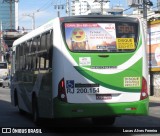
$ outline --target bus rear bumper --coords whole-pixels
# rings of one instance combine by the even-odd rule
[[[140,101],[134,102],[116,103],[104,103],[98,104],[100,103],[84,104],[68,103],[60,101],[58,98],[55,98],[54,101],[54,118],[76,118],[85,117],[95,117],[112,116],[130,115],[148,115],[149,105],[149,98]]]

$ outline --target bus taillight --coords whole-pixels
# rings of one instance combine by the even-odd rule
[[[63,101],[66,102],[67,102],[66,92],[65,89],[65,85],[64,78],[59,82],[58,87],[58,98]]]
[[[142,87],[140,100],[142,100],[148,97],[148,93],[147,82],[145,78],[143,76],[142,81]]]

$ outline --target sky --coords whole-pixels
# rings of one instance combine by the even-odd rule
[[[32,29],[32,18],[27,15],[34,13],[35,15],[35,26],[36,28],[40,26],[54,18],[57,17],[57,9],[55,9],[55,5],[62,5],[66,3],[66,0],[19,0],[19,16],[18,23],[19,21],[20,30],[23,26],[26,29]],[[118,4],[122,4],[120,5],[124,6],[124,10],[130,8],[127,5],[126,0],[110,0],[110,7],[115,6]],[[60,9],[60,16],[65,16],[65,9]],[[154,5],[153,7],[157,6],[156,5],[156,1],[158,0],[150,0],[152,1]],[[131,8],[130,10],[126,10],[125,13],[131,13]]]
[[[47,22],[56,17],[57,17],[57,8],[56,10],[54,6],[57,5],[61,5],[65,4],[65,0],[19,0],[19,20],[18,18],[20,28],[24,27],[26,29],[32,29],[32,18],[28,16],[25,16],[34,13],[35,15],[35,27],[38,27],[43,24]],[[65,9],[61,9],[60,12],[61,16],[65,16]]]

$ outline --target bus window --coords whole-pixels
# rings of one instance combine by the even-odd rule
[[[52,47],[53,45],[51,39],[52,41],[52,31],[48,31],[48,32],[42,34],[40,42],[40,48],[38,48],[39,54],[38,52],[37,64],[37,66],[39,62],[40,64],[40,69],[46,69],[51,68],[52,64],[52,57],[51,59],[52,55],[52,51],[53,47]]]
[[[16,49],[16,71],[19,70],[19,61],[20,57],[19,56],[19,51],[20,45],[18,45]]]
[[[24,50],[24,60],[23,60],[24,62],[23,69],[27,68],[26,67],[26,60],[27,62],[26,56],[27,52],[30,52],[28,51],[27,50],[27,45],[25,41],[23,44],[24,48],[23,46]]]
[[[41,51],[46,49],[46,34],[43,34],[41,37],[41,44],[40,49]]]
[[[31,47],[31,68],[32,70],[36,69],[36,57],[37,57],[36,53],[38,40],[37,37],[34,37],[33,40]]]
[[[49,53],[49,68],[52,68],[52,62],[53,48],[53,29],[50,34],[51,35],[50,38],[51,36],[50,40]]]
[[[31,48],[31,52],[35,52],[36,50],[37,42],[37,38],[35,38],[37,37],[33,38],[33,40]]]
[[[52,32],[53,34],[52,30],[46,34],[46,40],[47,46],[47,50],[46,63],[46,68],[51,68],[52,66],[52,51],[53,47],[52,40]]]
[[[23,53],[24,55],[23,51],[23,47],[24,47],[22,43],[19,48],[19,54],[20,58],[19,62],[20,64],[19,65],[19,69],[22,70],[24,62]]]
[[[40,69],[44,69],[45,67],[45,59],[42,54],[40,57]]]
[[[36,69],[39,69],[40,67],[40,62],[39,53],[38,55],[37,53],[36,62]],[[38,36],[37,39],[37,49],[36,49],[38,54],[39,51],[40,51],[40,36]]]
[[[78,52],[91,51],[102,52],[124,52],[133,51],[136,49],[138,32],[138,23],[130,23],[126,22],[122,23],[116,22],[109,22],[107,23],[66,23],[64,24],[65,32],[65,37],[68,47],[71,51]]]
[[[27,70],[30,69],[30,62],[31,64],[30,60],[31,62],[30,57],[30,49],[31,41],[27,41],[27,49],[26,54],[27,56],[26,61],[27,59],[26,64],[26,68]]]

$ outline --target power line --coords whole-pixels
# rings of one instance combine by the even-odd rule
[[[129,7],[129,8],[123,10],[123,12],[128,10],[132,8],[133,7]]]
[[[54,2],[52,1],[51,3],[51,0],[50,0],[38,9],[35,11],[39,12],[45,10],[50,7],[52,6],[50,5]]]
[[[26,13],[21,16],[28,16],[32,18],[32,29],[35,29],[35,15],[36,13],[44,11],[44,10],[50,8],[48,7],[52,7],[50,5],[53,3],[51,1],[53,0],[50,0],[48,1],[38,9],[35,11],[31,13],[26,14],[28,13]]]

